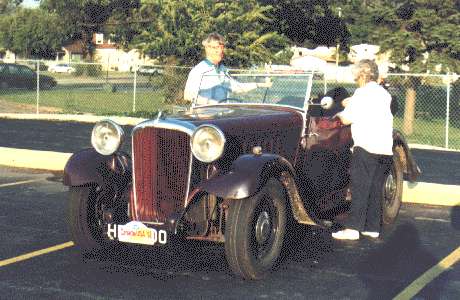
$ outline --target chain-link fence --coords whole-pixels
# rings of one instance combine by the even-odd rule
[[[27,113],[65,113],[78,114],[87,113],[94,114],[141,115],[171,108],[177,105],[183,105],[183,91],[190,68],[165,65],[135,66],[128,72],[120,72],[101,64],[48,62],[27,60],[21,61],[17,60],[15,64],[0,63],[0,112]],[[399,109],[395,116],[394,126],[405,134],[408,142],[456,149],[460,149],[460,81],[454,76],[447,75],[407,74],[388,74],[386,79],[389,91],[399,104]],[[351,94],[357,86],[353,83],[325,82],[323,76],[317,75],[312,86],[312,95],[318,95],[335,86],[344,86]],[[255,70],[233,70],[233,72],[252,72]]]
[[[0,107],[3,112],[70,113],[115,114],[125,114],[142,111],[149,112],[156,111],[167,105],[174,105],[182,98],[182,94],[189,68],[185,68],[169,66],[134,66],[130,72],[121,72],[107,68],[103,64],[85,63],[66,63],[27,61],[21,61],[17,60],[15,64],[0,64]]]

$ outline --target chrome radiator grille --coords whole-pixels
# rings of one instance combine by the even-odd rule
[[[133,136],[133,152],[134,197],[131,209],[133,219],[141,221],[156,222],[164,222],[169,215],[183,206],[188,192],[190,157],[190,137],[185,133],[175,130],[151,127],[147,127],[136,130]]]

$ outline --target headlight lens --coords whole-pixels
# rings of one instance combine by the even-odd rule
[[[97,152],[103,155],[110,155],[116,152],[120,147],[123,141],[124,137],[124,131],[119,125],[114,122],[110,120],[103,120],[96,123],[92,131],[91,141],[92,145]]]
[[[197,159],[203,162],[207,163],[212,162],[216,160],[223,154],[225,143],[225,137],[221,130],[214,126],[210,125],[203,125],[198,127],[192,135],[191,140],[191,148],[194,155]]]

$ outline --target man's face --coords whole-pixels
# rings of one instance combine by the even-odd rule
[[[217,41],[210,41],[205,47],[206,58],[214,64],[219,64],[222,60],[224,56],[224,45],[221,44]]]

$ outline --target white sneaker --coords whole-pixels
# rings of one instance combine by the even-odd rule
[[[332,233],[332,237],[336,239],[347,240],[358,240],[360,236],[359,233],[359,231],[351,229],[345,229],[340,231],[334,232]]]
[[[369,232],[365,231],[360,233],[365,236],[367,236],[373,238],[378,238],[379,236],[379,232]]]

